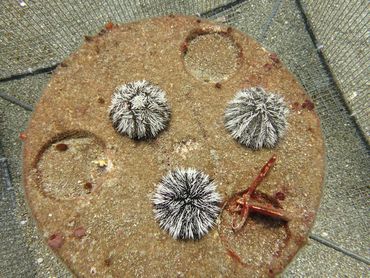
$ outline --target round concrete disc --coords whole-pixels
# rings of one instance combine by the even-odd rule
[[[117,26],[110,24],[96,36],[87,38],[82,47],[61,64],[54,74],[32,116],[24,145],[23,178],[28,202],[39,228],[49,245],[77,276],[126,277],[138,276],[167,277],[171,276],[244,277],[273,275],[281,272],[304,243],[314,220],[320,199],[324,173],[324,146],[318,117],[307,95],[292,74],[284,67],[276,56],[239,31],[192,17],[168,16]],[[280,207],[292,217],[288,224],[256,214],[250,216],[240,232],[232,232],[230,212],[224,209],[214,228],[199,241],[183,241],[174,239],[161,229],[154,218],[151,198],[161,177],[175,167],[193,167],[206,173],[217,182],[217,189],[224,200],[249,186],[260,170],[274,153],[278,161],[258,189],[269,206],[278,201]],[[283,96],[290,110],[286,134],[274,149],[250,150],[233,139],[224,126],[224,110],[239,89],[257,86]],[[125,83],[144,79],[165,90],[172,113],[169,126],[154,139],[135,141],[116,133],[107,114],[114,88]]]

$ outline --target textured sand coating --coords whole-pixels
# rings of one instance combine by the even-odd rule
[[[59,67],[43,94],[30,122],[24,147],[24,181],[28,202],[40,229],[48,243],[76,275],[102,277],[143,276],[167,277],[171,276],[244,277],[273,275],[282,271],[304,242],[313,223],[320,200],[324,171],[324,146],[318,118],[312,103],[292,74],[283,66],[278,58],[241,32],[191,17],[169,16],[119,26],[109,25],[95,37],[87,37],[85,44]],[[224,209],[216,227],[199,241],[177,241],[160,229],[154,218],[151,198],[161,177],[176,167],[191,167],[208,174],[217,184],[217,189],[224,201],[248,186],[273,154],[277,155],[277,163],[258,189],[268,205],[280,206],[293,218],[287,224],[255,214],[250,217],[242,230],[235,234],[231,228],[231,215]],[[250,150],[233,139],[224,126],[224,111],[239,89],[257,86],[283,96],[290,110],[286,134],[274,149]],[[125,83],[143,79],[148,80],[165,90],[171,110],[169,126],[154,139],[138,141],[117,134],[109,120],[108,109],[115,88]]]

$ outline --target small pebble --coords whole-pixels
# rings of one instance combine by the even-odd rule
[[[111,267],[112,262],[111,258],[106,258],[104,261],[105,266],[109,267],[110,265]]]
[[[84,184],[84,188],[89,191],[91,191],[92,187],[92,183],[91,182],[87,182]]]
[[[43,262],[43,258],[38,258],[37,261],[38,264],[41,264]]]
[[[215,87],[219,89],[222,87],[221,83],[217,82],[216,84],[215,82]]]
[[[63,244],[64,240],[61,234],[59,233],[53,233],[48,239],[48,244],[52,249],[56,249],[60,248]]]
[[[86,42],[90,42],[94,39],[93,38],[92,36],[84,36]]]
[[[95,275],[97,272],[95,267],[91,267],[90,272],[92,275]]]
[[[263,67],[267,70],[269,71],[270,70],[273,68],[273,65],[269,63],[266,63]]]
[[[278,63],[280,63],[280,61],[276,53],[271,53],[269,56],[272,61],[277,64]]]
[[[19,134],[19,138],[22,140],[28,139],[27,138],[27,137],[26,133],[22,132]]]
[[[292,105],[292,109],[296,111],[298,111],[300,108],[300,104],[298,102],[294,102]]]
[[[66,144],[62,143],[58,144],[54,147],[59,151],[64,152],[64,151],[68,150],[68,146]]]
[[[305,100],[302,104],[301,106],[304,110],[306,108],[307,110],[312,111],[314,108],[314,103],[309,100]]]
[[[109,163],[105,160],[94,160],[93,163],[97,165],[102,168],[102,167],[106,167],[108,164]]]
[[[81,227],[83,226],[77,228],[73,231],[73,235],[77,238],[81,238],[85,236],[86,235],[86,231],[84,227]]]
[[[114,26],[112,22],[108,22],[105,26],[106,30],[112,30]]]
[[[98,101],[100,104],[104,104],[105,102],[104,98],[100,97],[99,96]]]

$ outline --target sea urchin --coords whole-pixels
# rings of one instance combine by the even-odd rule
[[[166,127],[170,117],[170,109],[167,103],[165,93],[163,90],[147,81],[144,80],[127,83],[117,88],[114,92],[109,110],[109,115],[114,127],[119,133],[128,135],[131,139],[153,138],[162,130]]]
[[[234,99],[229,103],[225,113],[225,126],[237,141],[253,149],[259,149],[263,147],[272,148],[276,145],[278,141],[284,134],[287,124],[286,117],[288,113],[288,109],[282,97],[276,94],[266,92],[261,88],[249,88],[238,91]]]
[[[160,227],[168,232],[174,239],[199,239],[207,233],[209,229],[213,226],[220,211],[220,205],[221,199],[219,195],[216,191],[216,184],[210,179],[208,175],[194,169],[189,168],[187,169],[178,169],[171,171],[163,177],[157,188],[152,200],[154,205],[155,218],[159,221]]]

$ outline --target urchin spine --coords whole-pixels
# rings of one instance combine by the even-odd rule
[[[153,138],[166,127],[170,118],[170,111],[164,91],[160,88],[145,80],[131,82],[118,87],[115,91],[112,97],[111,105],[109,109],[109,115],[116,130],[120,133],[128,136],[133,139]]]
[[[275,147],[277,143],[283,136],[287,126],[287,116],[289,111],[282,97],[273,93],[267,93],[261,88],[249,88],[238,91],[234,99],[229,103],[225,113],[225,127],[237,141],[253,149],[259,149],[263,147],[271,148]]]
[[[168,232],[174,239],[199,239],[207,233],[212,228],[219,213],[221,200],[220,196],[216,191],[216,184],[203,172],[190,168],[186,169],[177,169],[170,172],[162,178],[152,199],[154,207],[154,211],[155,217],[161,228]]]

